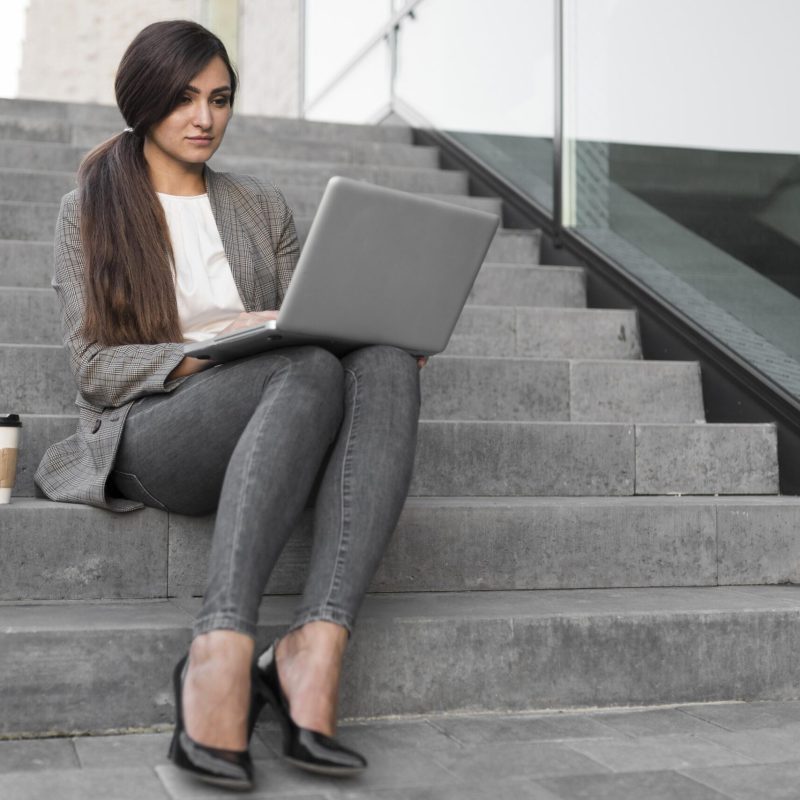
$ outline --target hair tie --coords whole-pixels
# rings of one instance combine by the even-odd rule
[[[126,127],[123,129],[123,133],[134,133],[134,128],[132,127]]]

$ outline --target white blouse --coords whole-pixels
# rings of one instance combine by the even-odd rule
[[[186,341],[203,341],[214,337],[244,310],[219,234],[207,194],[192,196],[179,196],[157,193],[165,212],[175,260],[177,305],[182,332]]]

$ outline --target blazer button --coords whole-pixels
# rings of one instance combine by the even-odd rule
[[[97,433],[101,426],[101,420],[99,419],[97,420],[96,420],[93,426],[92,431],[93,434]]]

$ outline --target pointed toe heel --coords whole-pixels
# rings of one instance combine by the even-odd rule
[[[190,772],[205,782],[230,789],[246,791],[253,788],[253,766],[249,750],[236,751],[210,747],[197,743],[185,732],[183,719],[182,698],[183,681],[188,660],[187,655],[176,665],[173,677],[176,713],[176,724],[168,755],[175,765]]]
[[[260,681],[259,692],[263,700],[262,707],[266,702],[271,706],[281,726],[283,735],[283,752],[286,761],[304,770],[330,776],[350,776],[363,772],[367,766],[367,761],[361,754],[340,744],[337,740],[321,733],[298,726],[291,718],[288,701],[282,689],[278,675],[275,655],[276,641],[258,658],[257,665]]]

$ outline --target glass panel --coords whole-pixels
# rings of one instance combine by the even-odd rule
[[[368,123],[377,122],[388,113],[390,107],[389,80],[390,65],[389,50],[383,40],[328,93],[306,113],[307,119],[360,123]]]
[[[437,128],[449,131],[496,170],[548,208],[552,206],[553,73],[553,0],[495,0],[490,5],[480,0],[426,0],[414,9],[414,18],[403,20],[399,39],[398,70],[395,87],[396,97]]]
[[[307,100],[312,103],[318,94],[358,52],[380,28],[388,22],[392,9],[390,0],[306,0],[305,22],[306,52],[305,90]],[[316,108],[311,111],[316,115]]]
[[[800,111],[794,101],[794,77],[800,69],[796,32],[800,27],[800,5],[793,0],[772,0],[767,9],[743,0],[568,0],[566,27],[567,60],[566,151],[576,167],[567,186],[565,216],[580,234],[624,260],[625,266],[778,383],[800,397],[800,158]]]

